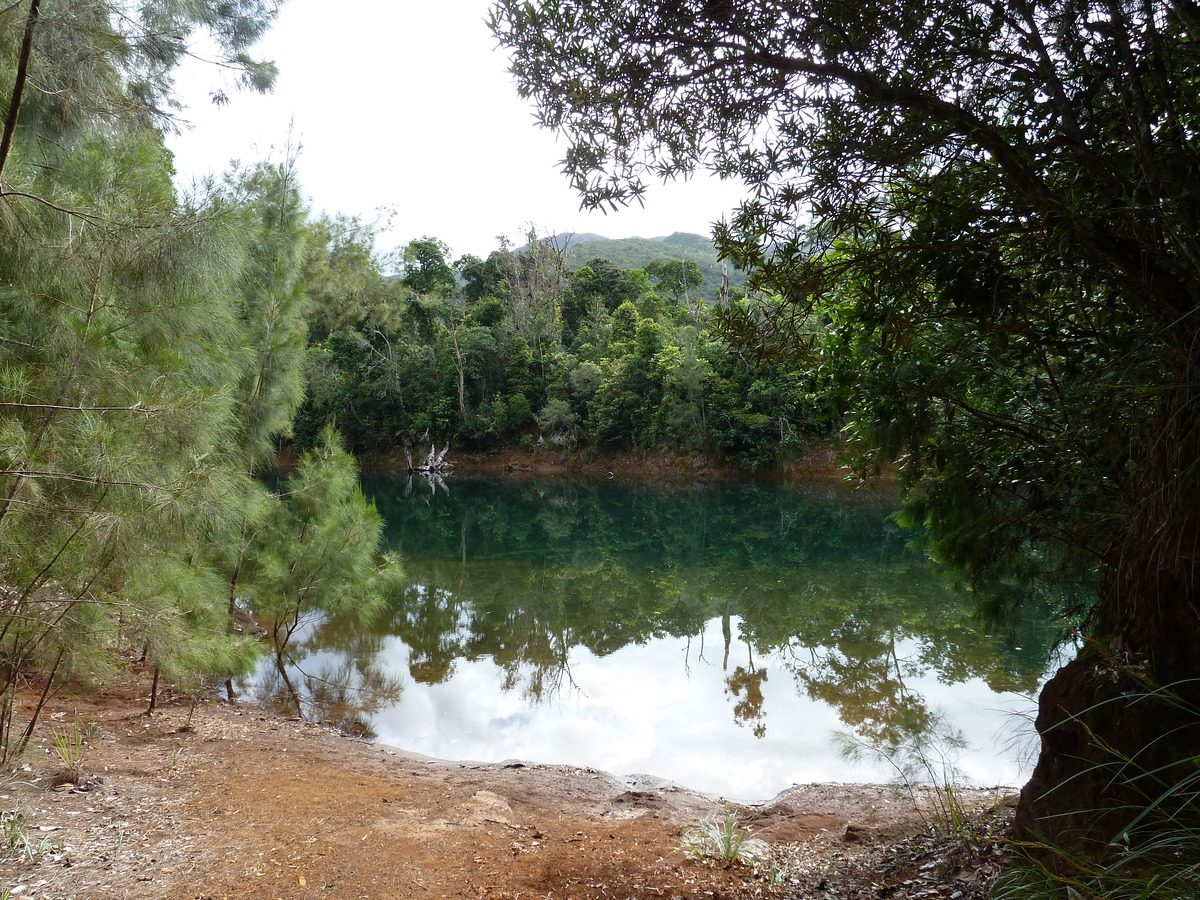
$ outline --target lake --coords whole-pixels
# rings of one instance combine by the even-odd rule
[[[1058,631],[1036,611],[997,630],[979,621],[971,595],[950,583],[923,557],[905,548],[911,535],[889,522],[895,499],[883,494],[757,482],[660,486],[614,480],[454,478],[442,485],[402,476],[364,478],[364,487],[386,519],[386,543],[404,557],[408,583],[381,620],[365,633],[332,620],[308,623],[291,673],[303,687],[309,715],[375,736],[383,742],[439,758],[495,762],[510,759],[593,767],[619,775],[644,774],[741,801],[762,801],[797,783],[890,780],[901,765],[915,764],[939,779],[946,764],[975,785],[1020,784],[1030,747],[1028,718]],[[268,701],[281,688],[271,666],[264,666],[246,691]]]

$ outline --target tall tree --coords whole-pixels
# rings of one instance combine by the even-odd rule
[[[279,164],[262,163],[245,172],[230,173],[223,192],[244,220],[249,251],[238,281],[237,307],[245,335],[237,393],[239,422],[234,444],[248,470],[254,470],[278,455],[271,440],[288,434],[294,412],[303,398],[302,364],[307,342],[309,302],[301,275],[307,236],[304,207],[294,158]]]
[[[310,340],[317,342],[336,331],[389,337],[399,331],[408,290],[400,281],[383,276],[381,262],[374,249],[379,227],[354,216],[322,216],[307,224],[308,236],[304,272],[304,286],[312,306],[310,314]]]
[[[1200,394],[1200,204],[1194,202],[1200,147],[1193,124],[1200,111],[1200,14],[1187,2],[1035,0],[1007,3],[795,0],[786,4],[713,0],[498,0],[490,24],[502,43],[512,48],[520,93],[535,100],[542,124],[567,136],[566,172],[589,206],[641,199],[649,177],[685,175],[702,165],[750,184],[753,196],[715,234],[721,250],[785,300],[763,319],[732,315],[726,327],[745,343],[808,358],[842,400],[864,469],[898,463],[913,516],[928,527],[937,553],[983,577],[1036,561],[1100,581],[1085,649],[1044,688],[1038,720],[1043,750],[1018,812],[1023,832],[1103,854],[1156,829],[1187,810],[1189,791],[1147,796],[1158,784],[1187,783],[1200,737],[1200,668],[1193,647],[1200,632]],[[829,328],[802,326],[814,311]]]
[[[235,514],[241,498],[224,450],[237,422],[228,389],[230,363],[243,335],[231,297],[246,252],[240,221],[217,208],[188,205],[175,196],[169,155],[155,126],[170,124],[172,71],[197,30],[212,33],[222,59],[257,89],[268,87],[274,67],[253,61],[247,52],[274,16],[275,4],[263,2],[205,3],[156,0],[136,6],[93,0],[32,0],[0,9],[0,102],[4,117],[0,149],[0,585],[0,756],[18,749],[35,724],[36,711],[21,736],[13,733],[15,692],[31,669],[43,666],[48,691],[63,674],[94,672],[113,662],[118,644],[136,640],[158,663],[176,672],[235,668],[243,644],[213,625],[223,619],[222,585],[190,553],[200,535]]]

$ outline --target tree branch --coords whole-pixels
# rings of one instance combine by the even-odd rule
[[[40,0],[31,0],[30,7],[26,20],[12,97],[4,127],[3,135],[0,139],[0,193],[3,193],[3,170],[10,152],[25,85],[28,79],[28,66],[32,51],[33,32],[39,20]]]
[[[39,471],[30,471],[19,469],[0,470],[0,477],[15,477],[25,479],[54,479],[94,485],[135,487],[145,489],[154,492],[167,493],[167,489],[161,486],[143,482],[123,481],[114,480],[93,476],[85,476],[61,472]]]
[[[130,406],[98,407],[76,406],[69,406],[54,404],[24,403],[12,401],[0,401],[0,408],[13,408],[81,412],[138,412],[148,415],[152,415],[161,410],[151,407],[144,407],[140,401]]]

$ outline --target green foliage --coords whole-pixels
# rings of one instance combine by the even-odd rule
[[[533,237],[519,253],[502,246],[483,260],[468,256],[459,261],[463,281],[461,291],[408,296],[406,316],[356,321],[342,317],[345,328],[319,335],[309,353],[307,396],[295,423],[295,446],[312,448],[322,427],[334,422],[354,450],[392,451],[431,439],[471,450],[518,444],[538,428],[538,439],[564,447],[709,453],[729,456],[749,468],[787,465],[809,438],[823,433],[797,377],[784,365],[731,356],[727,343],[713,334],[706,312],[679,302],[695,286],[695,265],[661,260],[652,267],[660,284],[678,285],[660,294],[645,271],[631,271],[597,256],[578,272],[566,272],[562,248],[552,239]],[[369,252],[346,254],[339,280],[346,285],[378,283],[378,265]],[[326,297],[332,282],[311,262],[312,292]],[[411,256],[417,243],[444,264],[445,246],[430,237],[409,246]]]
[[[230,295],[248,244],[235,218],[215,209],[205,216],[174,204],[167,158],[156,133],[141,131],[93,133],[77,147],[77,160],[57,181],[42,171],[29,189],[87,213],[73,217],[22,196],[4,195],[0,263],[5,283],[0,302],[5,339],[0,345],[0,366],[12,391],[0,407],[0,580],[9,596],[0,625],[0,642],[12,667],[5,670],[0,746],[10,753],[13,675],[24,666],[43,665],[52,677],[103,670],[121,640],[136,640],[156,625],[153,613],[167,602],[147,576],[173,564],[209,528],[224,522],[237,506],[226,448],[237,419],[228,388],[230,361],[239,352],[242,334]],[[35,158],[24,157],[8,173],[20,180]],[[210,594],[192,598],[201,606],[218,598]]]
[[[30,824],[26,815],[17,806],[12,809],[0,810],[0,837],[4,859],[19,858],[23,861],[32,864],[37,864],[52,847],[49,837],[36,840],[29,835]]]
[[[265,626],[270,636],[278,670],[298,715],[302,713],[300,695],[285,669],[296,661],[291,644],[299,631],[328,616],[367,624],[378,613],[388,594],[399,586],[403,573],[398,559],[380,554],[379,545],[383,522],[373,505],[365,499],[358,484],[356,464],[332,429],[326,428],[317,447],[301,455],[281,494],[263,505],[261,523],[246,551],[247,560],[238,588],[253,613]]]
[[[405,249],[402,258],[402,282],[417,296],[442,297],[448,296],[456,290],[457,284],[456,274],[447,260],[451,251],[444,242],[432,237],[426,237],[409,242]]]
[[[132,646],[177,684],[246,671],[256,655],[255,644],[234,634],[231,620],[241,577],[260,584],[269,572],[251,553],[275,511],[248,473],[272,458],[301,397],[308,305],[302,278],[336,292],[341,257],[361,251],[361,242],[338,240],[328,224],[309,229],[292,160],[236,170],[201,197],[177,198],[169,153],[154,126],[168,123],[173,69],[199,31],[209,33],[225,70],[256,91],[268,88],[274,67],[253,60],[248,51],[277,11],[272,3],[149,2],[127,10],[85,1],[10,4],[0,15],[0,91],[8,102],[0,155],[0,395],[0,737],[0,758],[16,754],[30,738],[41,703],[20,732],[14,694],[23,673],[40,668],[46,675],[46,696],[68,678],[101,676]],[[54,734],[66,765],[78,765],[78,736]],[[304,257],[310,235],[320,235],[329,265],[315,251]]]
[[[51,737],[55,751],[67,772],[76,775],[81,771],[84,753],[85,741],[84,734],[77,723],[73,723],[70,729],[62,728],[52,728]]]
[[[404,311],[411,292],[402,280],[385,277],[382,272],[382,261],[375,253],[376,227],[351,216],[323,216],[306,224],[307,235],[304,266],[302,276],[304,289],[311,303],[309,341],[316,344],[335,332],[377,333],[392,334],[401,328]]]
[[[302,362],[307,342],[309,301],[300,276],[307,235],[304,225],[305,213],[293,159],[279,165],[261,164],[248,171],[231,173],[226,179],[225,192],[236,200],[235,209],[245,218],[249,249],[240,277],[237,302],[245,343],[237,394],[240,420],[235,442],[249,470],[272,461],[276,451],[272,440],[289,432],[292,418],[303,396]]]
[[[609,239],[605,238],[582,240],[579,235],[568,243],[566,257],[568,266],[575,270],[594,265],[592,260],[599,257],[626,270],[649,269],[648,265],[656,261],[687,267],[700,277],[699,283],[693,287],[700,298],[710,303],[716,298],[722,283],[722,267],[716,248],[710,238],[697,234],[677,232],[665,237],[652,239],[640,238]],[[746,273],[733,266],[727,266],[729,283],[738,288],[745,283]]]
[[[682,836],[682,848],[689,857],[708,864],[757,866],[768,862],[771,854],[769,845],[761,839],[752,837],[749,831],[740,826],[731,805],[727,804],[724,815],[721,819],[708,819],[685,831]]]
[[[127,11],[102,0],[44,0],[9,4],[0,13],[0,52],[5,60],[4,75],[0,77],[0,93],[4,94],[9,115],[19,116],[21,131],[48,139],[35,153],[48,153],[58,161],[69,161],[80,137],[96,125],[116,130],[172,126],[177,107],[173,92],[173,72],[196,40],[206,38],[212,42],[214,69],[234,79],[212,90],[213,102],[228,102],[226,88],[265,92],[271,88],[277,71],[272,63],[252,58],[253,47],[274,21],[279,6],[271,0],[241,0],[237,3],[152,0]],[[18,78],[20,43],[28,32],[32,49],[25,72],[31,83],[23,86]],[[21,179],[9,182],[12,173],[5,171],[7,189],[24,190],[29,185]],[[13,146],[19,153],[20,131]]]

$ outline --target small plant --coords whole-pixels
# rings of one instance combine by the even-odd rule
[[[727,803],[724,816],[720,819],[709,819],[686,831],[682,836],[683,844],[682,849],[691,857],[707,864],[729,866],[737,864],[754,866],[767,862],[770,856],[770,846],[763,840],[751,837],[748,831],[738,825],[732,807]]]
[[[3,842],[6,856],[10,856],[17,851],[25,840],[25,817],[18,809],[0,811],[0,831],[3,837]]]
[[[37,863],[49,848],[49,842],[45,839],[36,842],[27,835],[27,820],[25,814],[17,808],[0,811],[0,836],[2,836],[4,858],[22,857],[29,863]]]
[[[983,841],[978,826],[963,806],[960,787],[965,780],[955,765],[957,756],[968,746],[961,732],[949,726],[940,714],[933,713],[917,729],[901,730],[885,739],[869,740],[853,734],[839,733],[833,737],[843,758],[855,762],[870,757],[881,759],[894,770],[893,784],[903,792],[926,819],[926,824],[934,834],[948,838],[970,851],[975,851]]]
[[[70,773],[76,775],[81,771],[85,744],[84,733],[75,722],[69,729],[61,728],[52,729],[51,736],[54,748],[64,767]]]

